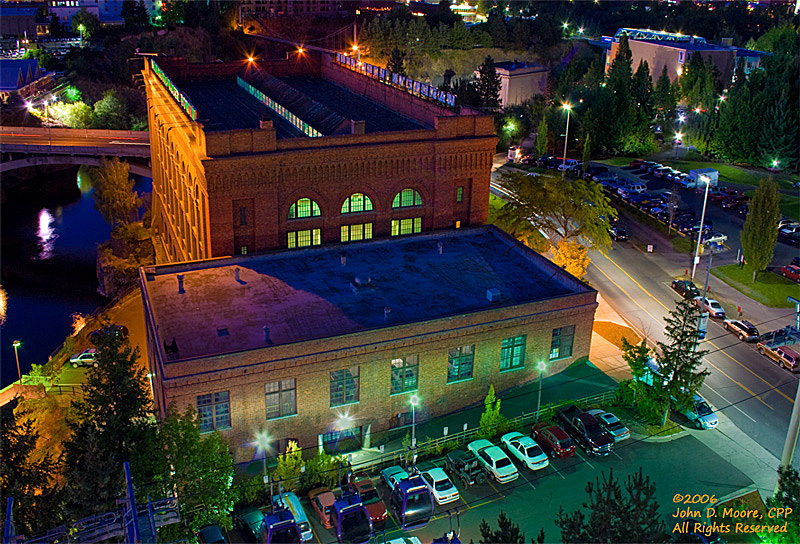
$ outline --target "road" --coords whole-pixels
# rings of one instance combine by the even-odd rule
[[[150,137],[149,132],[93,130],[53,128],[3,127],[0,131],[0,148],[5,152],[61,153],[68,151],[89,154],[95,149],[109,150],[113,153],[118,155],[149,157],[150,153],[149,147]]]

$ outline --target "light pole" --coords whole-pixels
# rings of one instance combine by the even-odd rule
[[[352,48],[353,51],[357,53],[357,61],[360,66],[361,61],[360,60],[360,49],[357,45],[353,45]]]
[[[682,141],[682,135],[679,131],[678,133],[676,133],[674,142],[675,144],[675,158],[677,161],[678,155],[678,146],[680,141]]]
[[[539,385],[537,407],[537,417],[536,415],[537,423],[540,419],[541,398],[542,394],[542,384],[543,374],[546,368],[546,363],[543,361],[539,362],[537,367],[539,371]]]
[[[694,280],[696,268],[699,261],[699,253],[705,214],[710,183],[710,178],[706,175],[700,175],[697,180],[703,180],[706,185],[702,211],[695,254],[692,269],[691,280]]]
[[[565,133],[564,154],[562,162],[562,176],[566,175],[565,174],[565,167],[567,150],[568,138],[569,122],[570,114],[572,106],[568,103],[566,103],[561,106],[567,111],[566,129]]]
[[[267,450],[270,446],[270,436],[266,431],[262,431],[257,433],[256,442],[258,446],[262,449],[263,455],[262,462],[263,460],[263,479],[266,491],[268,483],[267,462],[266,460]]]
[[[21,344],[22,343],[18,340],[14,340],[12,344],[14,348],[16,364],[18,372],[19,379],[21,384],[21,374],[19,361],[18,354],[18,348]]]
[[[409,401],[411,405],[412,409],[412,435],[411,444],[412,448],[416,446],[416,442],[415,425],[416,427],[415,410],[416,407],[419,403],[419,398],[415,393],[410,397]]]

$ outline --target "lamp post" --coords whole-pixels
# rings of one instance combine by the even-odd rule
[[[263,479],[266,491],[268,482],[267,463],[266,459],[267,451],[269,447],[270,437],[266,431],[262,431],[257,434],[256,441],[257,445],[262,449],[263,455],[262,462],[263,460]]]
[[[566,129],[565,134],[564,150],[564,154],[562,162],[562,176],[566,175],[565,174],[565,168],[567,149],[568,138],[569,122],[570,114],[572,106],[568,103],[566,103],[561,106],[567,111]]]
[[[677,161],[678,155],[678,143],[682,141],[682,135],[680,132],[676,133],[674,142],[675,144],[675,158]]]
[[[357,61],[360,65],[360,49],[357,45],[353,45],[352,48],[353,51],[357,53]]]
[[[539,371],[539,387],[537,405],[537,423],[540,419],[541,398],[542,394],[542,384],[543,374],[546,368],[546,363],[543,361],[539,362],[537,367]]]
[[[699,253],[702,236],[702,231],[704,223],[704,219],[706,211],[707,201],[710,183],[710,178],[706,175],[701,175],[697,178],[704,181],[706,185],[702,211],[695,254],[692,269],[691,280],[694,280],[696,268],[699,261]]]
[[[416,442],[415,425],[416,427],[415,410],[416,407],[419,403],[419,398],[415,393],[410,397],[409,401],[411,405],[412,409],[412,435],[411,446],[414,447],[416,446]]]
[[[14,340],[12,344],[14,348],[16,364],[18,372],[19,379],[21,384],[21,374],[19,361],[18,354],[18,348],[21,344],[22,343],[18,340]]]

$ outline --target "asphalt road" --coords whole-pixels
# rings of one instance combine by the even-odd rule
[[[44,145],[78,147],[91,147],[89,148],[112,146],[149,146],[149,134],[143,136],[87,136],[77,135],[69,129],[50,129],[40,129],[41,134],[25,134],[6,131],[2,133],[2,145]]]

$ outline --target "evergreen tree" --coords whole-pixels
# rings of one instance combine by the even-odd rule
[[[619,48],[608,72],[608,76],[606,80],[607,88],[610,94],[612,106],[611,112],[612,116],[611,133],[614,149],[622,150],[635,131],[635,103],[631,93],[632,81],[632,54],[629,47],[627,36],[623,34],[619,43]]]
[[[477,85],[478,93],[481,99],[481,104],[483,108],[495,109],[500,106],[500,96],[501,83],[500,78],[496,71],[494,62],[491,56],[487,56],[482,64],[478,68],[479,75]]]
[[[784,91],[778,99],[767,109],[761,124],[762,130],[759,142],[762,155],[762,165],[771,166],[776,159],[781,168],[792,168],[797,164],[798,148],[798,117],[796,108],[790,108],[788,94]]]
[[[593,483],[589,482],[585,488],[590,500],[582,504],[584,509],[588,509],[588,514],[581,510],[568,513],[561,508],[555,519],[555,524],[561,531],[561,541],[566,544],[577,543],[592,543],[667,542],[669,538],[655,498],[655,486],[642,472],[641,467],[637,473],[628,476],[624,486],[624,492],[618,480],[613,477],[613,468],[606,477],[605,472]]]
[[[387,66],[387,69],[391,72],[402,76],[406,76],[405,65],[405,60],[406,54],[398,48],[394,47],[391,52]]]
[[[515,23],[512,30],[512,39],[514,42],[515,48],[519,50],[526,50],[531,40],[531,36],[529,27],[526,21],[519,18]]]
[[[538,126],[536,140],[536,152],[538,158],[546,154],[549,147],[548,142],[548,126],[546,118],[543,114]]]
[[[525,534],[520,531],[518,524],[512,522],[502,509],[497,519],[498,527],[497,531],[492,529],[485,519],[482,519],[480,525],[481,538],[478,544],[495,544],[499,543],[510,544],[525,544]]]
[[[778,544],[789,544],[800,542],[800,475],[795,468],[781,466],[778,470],[779,477],[778,482],[778,489],[774,496],[767,500],[767,508],[782,508],[788,513],[785,518],[788,530],[784,533],[773,533],[768,536],[759,534],[764,540]]]
[[[79,11],[72,17],[72,27],[80,32],[82,38],[88,39],[96,34],[100,27],[100,23],[98,17],[88,12],[86,7],[81,7]]]
[[[741,242],[745,261],[753,272],[752,281],[755,283],[758,272],[764,271],[772,260],[777,239],[777,224],[780,217],[780,210],[779,206],[780,198],[776,183],[771,178],[762,179],[749,206],[749,212],[741,232]]]
[[[509,421],[500,413],[501,407],[501,399],[496,397],[493,385],[490,385],[489,390],[484,400],[484,411],[481,416],[477,436],[481,438],[491,439],[505,431]]]
[[[505,47],[506,43],[508,40],[508,33],[505,21],[502,12],[498,13],[499,10],[493,10],[488,19],[487,24],[489,33],[491,36],[495,47]]]
[[[582,158],[582,172],[585,172],[586,168],[588,167],[591,156],[591,134],[586,134],[584,141],[583,151]]]
[[[675,113],[677,105],[676,88],[678,86],[677,79],[674,86],[670,81],[666,66],[664,66],[661,74],[656,83],[653,93],[653,102],[661,124],[664,137],[667,141],[673,139]]]
[[[471,32],[464,24],[463,20],[460,19],[455,22],[452,28],[447,31],[447,39],[449,47],[456,49],[460,49],[465,50],[472,49],[473,45]]]

